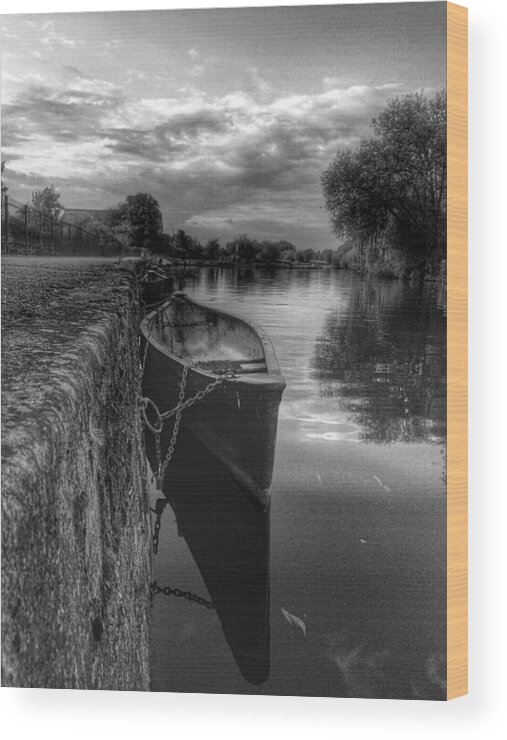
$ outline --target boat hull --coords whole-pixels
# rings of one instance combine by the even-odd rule
[[[168,297],[172,291],[174,286],[172,278],[168,277],[162,277],[150,280],[140,280],[140,297],[142,302],[147,305],[159,303]]]
[[[282,392],[278,384],[265,384],[261,387],[242,384],[233,380],[225,380],[205,397],[182,411],[181,425],[190,429],[229,471],[243,490],[262,507],[266,507],[268,502],[273,470],[279,406]],[[144,396],[150,398],[162,414],[177,406],[183,373],[183,365],[160,353],[150,344],[147,351],[142,388]],[[184,399],[189,399],[204,391],[215,380],[190,369],[187,376]],[[160,437],[161,458],[165,456],[170,443],[175,421],[174,416],[165,421]],[[146,447],[148,458],[153,470],[158,469],[155,438],[149,431],[146,435]],[[151,417],[151,421],[156,424],[156,417]]]
[[[285,385],[269,339],[259,327],[231,315],[209,309],[181,294],[147,317],[142,324],[142,355],[145,359],[143,378],[143,394],[155,404],[147,413],[155,407],[161,415],[177,407],[181,400],[197,399],[182,411],[181,425],[191,430],[228,470],[243,490],[263,509],[268,505],[274,460],[279,405]],[[225,352],[242,356],[246,365],[236,360],[236,365],[254,373],[247,375],[209,371],[211,357],[218,346]],[[171,443],[175,421],[174,415],[165,420],[159,437],[162,461]],[[146,445],[149,460],[154,471],[160,467],[155,436],[147,432]],[[208,370],[193,365],[191,356],[185,356],[190,347],[193,352],[200,350]],[[206,332],[214,338],[215,344],[206,344]],[[152,426],[157,427],[156,413],[151,420]],[[221,360],[212,360],[212,366],[220,365]]]

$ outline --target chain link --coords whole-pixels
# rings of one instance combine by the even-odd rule
[[[210,601],[193,593],[193,592],[176,588],[172,588],[168,586],[162,587],[158,585],[156,581],[153,581],[150,585],[152,596],[160,594],[182,598],[192,602],[197,603],[211,610],[215,608],[214,604]]]
[[[229,371],[226,375],[218,377],[217,379],[211,382],[202,390],[198,391],[196,395],[188,399],[183,403],[179,404],[174,408],[160,415],[160,417],[163,421],[175,415],[199,401],[202,400],[217,387],[222,384],[226,380],[235,378],[235,374]],[[187,371],[189,366],[184,366]]]
[[[158,551],[159,536],[161,525],[161,518],[164,511],[168,503],[168,500],[164,498],[160,498],[156,500],[155,509],[151,510],[156,514],[156,518],[154,526],[154,532],[152,540],[153,552],[156,555]]]

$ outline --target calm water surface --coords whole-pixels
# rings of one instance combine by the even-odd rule
[[[270,549],[271,610],[270,676],[259,687],[248,682],[239,670],[215,612],[183,599],[155,596],[153,609],[152,680],[155,691],[250,693],[293,695],[387,697],[444,699],[445,687],[445,369],[445,300],[437,288],[364,278],[345,272],[205,268],[185,286],[191,296],[259,322],[271,336],[287,385],[280,408],[272,493]],[[164,514],[159,551],[154,563],[157,582],[209,597],[200,572],[168,506]],[[187,456],[192,474],[192,449],[179,451]]]

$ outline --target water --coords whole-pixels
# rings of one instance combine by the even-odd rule
[[[195,298],[257,321],[272,339],[287,385],[280,408],[271,505],[270,564],[271,600],[269,677],[257,686],[241,674],[215,612],[183,599],[156,595],[153,608],[152,683],[155,691],[167,691],[444,699],[445,691],[446,582],[445,577],[446,520],[445,475],[445,301],[437,288],[360,277],[347,272],[204,268],[185,288]],[[167,507],[163,520],[159,552],[154,561],[157,581],[210,597],[184,537],[179,536],[174,513]],[[182,436],[179,452],[189,461],[188,476],[195,474],[195,452]]]

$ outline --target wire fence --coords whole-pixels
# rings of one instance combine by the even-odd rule
[[[32,255],[97,256],[114,256],[122,253],[122,245],[112,234],[109,236],[99,235],[51,214],[19,202],[7,195],[2,195],[1,210],[1,254]]]

